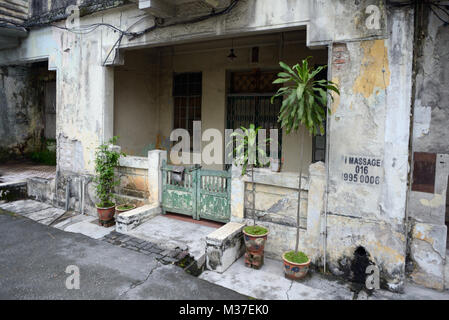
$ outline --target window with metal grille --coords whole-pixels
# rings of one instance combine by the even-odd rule
[[[202,86],[202,74],[200,73],[184,73],[174,74],[173,88],[174,106],[174,129],[185,129],[189,132],[191,137],[193,137],[193,121],[201,121],[201,108]]]
[[[267,139],[270,138],[270,134],[269,129],[278,129],[278,153],[279,160],[281,158],[282,150],[282,131],[277,120],[282,102],[282,98],[277,98],[273,104],[271,104],[271,98],[277,90],[279,86],[271,84],[277,77],[277,71],[261,71],[257,70],[246,72],[235,72],[231,74],[230,81],[230,92],[227,99],[227,129],[238,129],[243,126],[247,128],[252,124],[267,130]],[[269,155],[269,144],[266,151]]]
[[[320,161],[325,162],[326,148],[326,132],[323,136],[319,135],[313,137],[312,152],[312,161],[313,163],[318,162]],[[326,127],[326,123],[324,123],[325,129]]]
[[[323,135],[318,134],[318,135],[313,137],[312,142],[312,161],[313,163],[318,162],[320,161],[325,162],[326,152],[326,120],[324,123],[324,127],[325,131]],[[326,68],[318,74],[315,78],[315,80],[323,80],[327,79],[327,70]],[[318,67],[316,64],[315,68]]]

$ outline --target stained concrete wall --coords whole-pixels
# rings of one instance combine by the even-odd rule
[[[449,93],[447,89],[449,82],[449,67],[447,63],[447,56],[449,52],[449,26],[445,25],[432,11],[424,6],[419,9],[421,13],[417,29],[419,30],[415,50],[416,61],[415,66],[415,86],[413,100],[413,136],[411,150],[411,157],[417,152],[436,153],[434,192],[432,193],[410,190],[408,207],[409,221],[409,240],[410,244],[409,259],[411,277],[416,283],[442,290],[445,284],[444,267],[447,262],[446,242],[447,238],[447,188],[449,172],[449,132],[447,125],[449,118]],[[419,179],[412,173],[412,181]],[[413,162],[418,161],[413,157]]]
[[[348,263],[354,256],[355,251],[360,245],[366,249],[371,259],[380,269],[383,284],[391,290],[402,291],[404,283],[404,274],[406,247],[405,212],[408,165],[408,158],[413,40],[413,10],[409,8],[398,9],[390,8],[388,12],[389,39],[363,41],[339,44],[334,44],[332,54],[333,58],[332,79],[341,86],[341,96],[336,98],[332,106],[333,112],[330,123],[329,188],[328,210],[327,251],[330,270],[338,275],[348,272]],[[359,166],[350,163],[353,157],[362,159]]]
[[[27,156],[32,152],[41,150],[45,136],[44,134],[45,126],[45,82],[54,79],[54,75],[48,72],[45,64],[4,67],[0,69],[0,114],[2,115],[0,119],[0,160],[6,160],[10,158],[22,158]]]

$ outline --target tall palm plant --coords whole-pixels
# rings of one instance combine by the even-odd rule
[[[271,99],[272,104],[275,98],[280,96],[284,97],[280,111],[278,121],[288,134],[292,131],[298,131],[301,125],[307,129],[311,135],[324,134],[325,130],[324,125],[325,125],[328,97],[328,92],[332,91],[339,95],[340,93],[338,87],[334,82],[327,80],[315,80],[319,73],[324,70],[327,66],[320,66],[316,68],[310,68],[308,60],[310,57],[290,68],[285,62],[280,62],[280,66],[285,71],[278,73],[278,78],[273,83],[283,85]],[[300,162],[299,169],[298,202],[297,207],[297,231],[296,238],[295,253],[298,253],[299,239],[300,215],[300,200],[302,169],[302,165]],[[304,148],[304,134],[301,135],[300,156],[302,156]]]
[[[241,131],[235,131],[229,136],[233,138],[236,137],[236,146],[229,155],[229,157],[235,157],[235,164],[242,167],[241,176],[245,175],[249,166],[251,172],[252,194],[252,207],[253,225],[256,225],[255,204],[255,198],[256,186],[254,183],[254,168],[266,164],[267,161],[265,149],[259,146],[265,146],[273,140],[270,138],[258,139],[259,131],[262,127],[257,127],[253,124],[250,124],[249,128],[241,127]],[[234,142],[232,138],[227,145],[227,148],[233,146]]]

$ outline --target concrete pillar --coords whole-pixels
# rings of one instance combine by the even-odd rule
[[[102,76],[104,85],[103,104],[102,102],[103,117],[102,121],[103,125],[103,141],[106,142],[113,137],[114,119],[114,69],[111,67],[103,67],[102,72]]]
[[[308,250],[315,253],[310,257],[314,262],[322,256],[322,248],[320,238],[322,226],[321,216],[324,211],[324,197],[326,186],[326,177],[325,166],[323,162],[319,162],[309,166],[309,185],[307,205],[307,240],[308,242],[307,247],[314,250]]]
[[[241,174],[241,169],[234,165],[232,167],[232,177],[231,188],[232,192],[231,195],[231,221],[241,221],[244,217],[244,211],[245,189],[245,183]]]
[[[167,159],[167,151],[161,150],[152,150],[148,152],[148,178],[149,196],[150,204],[155,204],[160,205],[162,198],[162,174],[161,170],[162,162]]]

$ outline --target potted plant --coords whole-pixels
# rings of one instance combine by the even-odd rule
[[[328,66],[322,66],[312,69],[309,66],[307,57],[301,64],[297,64],[291,68],[286,64],[280,61],[280,66],[285,71],[278,74],[278,78],[272,83],[285,85],[270,99],[272,104],[275,98],[280,96],[284,97],[278,120],[288,135],[292,130],[296,131],[300,128],[301,124],[313,135],[324,134],[324,125],[327,114],[326,110],[332,111],[328,108],[328,89],[339,95],[340,93],[336,84],[328,80],[317,80],[316,77]],[[305,253],[298,251],[299,241],[300,215],[300,201],[302,169],[301,162],[299,166],[297,216],[296,227],[297,229],[295,250],[283,254],[284,268],[286,277],[297,280],[303,278],[307,274],[310,263],[310,260]],[[304,141],[304,134],[301,134],[300,151],[300,157],[303,153]]]
[[[136,208],[136,205],[132,204],[120,204],[122,205],[117,205],[115,208],[115,212],[118,214],[120,214],[124,212],[132,210]]]
[[[114,149],[113,146],[117,141],[117,137],[114,137],[106,143],[99,146],[96,151],[95,164],[95,170],[96,174],[94,181],[97,183],[96,188],[96,194],[100,202],[96,204],[97,211],[100,223],[104,226],[109,225],[113,222],[115,211],[115,204],[113,201],[113,191],[115,186],[119,183],[115,177],[115,169],[119,164],[119,158],[127,155]]]
[[[250,128],[241,127],[241,132],[237,131],[232,133],[230,137],[237,137],[237,142],[235,147],[229,156],[231,157],[235,155],[235,164],[242,167],[241,176],[247,174],[247,169],[251,169],[252,197],[252,211],[253,225],[245,227],[243,230],[245,246],[246,246],[245,262],[246,266],[258,269],[263,265],[264,248],[266,243],[269,231],[267,228],[256,225],[255,201],[255,194],[256,186],[254,182],[254,168],[262,166],[268,163],[264,149],[259,146],[268,143],[271,139],[258,140],[258,134],[261,127],[256,128],[254,124],[250,124]],[[232,139],[227,145],[233,145]]]

